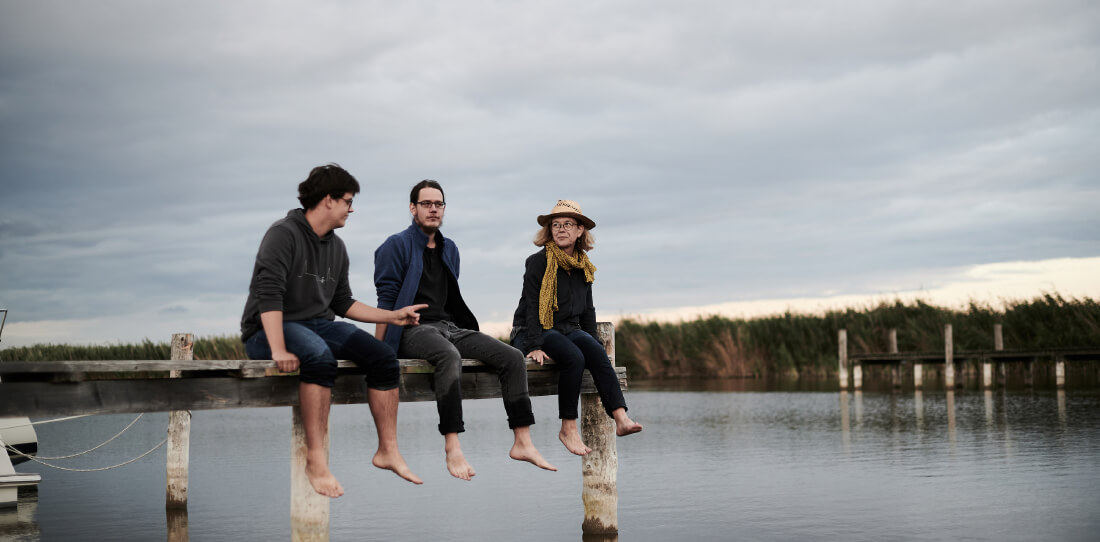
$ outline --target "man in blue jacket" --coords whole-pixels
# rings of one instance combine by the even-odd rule
[[[344,490],[330,471],[324,443],[327,432],[332,389],[337,375],[337,359],[350,359],[367,371],[368,400],[378,435],[378,449],[371,462],[377,467],[390,470],[416,484],[423,483],[408,467],[397,447],[396,426],[400,373],[395,351],[351,323],[335,320],[335,315],[370,323],[385,322],[398,325],[417,324],[419,306],[407,306],[395,311],[370,307],[353,299],[348,280],[349,261],[345,245],[333,230],[344,226],[352,211],[353,196],[359,192],[359,184],[348,172],[336,165],[315,167],[298,187],[301,209],[295,209],[269,227],[258,250],[241,325],[246,352],[250,359],[273,359],[281,372],[300,371],[299,398],[307,446],[306,473],[314,490],[323,496],[340,497]]]
[[[435,180],[423,180],[411,189],[409,208],[413,222],[406,230],[390,236],[375,252],[375,281],[379,308],[385,309],[412,304],[426,306],[420,313],[419,325],[394,326],[379,323],[375,335],[397,351],[402,358],[426,359],[434,366],[434,385],[440,422],[439,431],[444,436],[447,467],[452,476],[469,481],[476,473],[463,455],[458,436],[464,430],[461,386],[462,358],[476,359],[496,369],[501,386],[504,405],[515,438],[509,456],[552,471],[558,470],[543,458],[532,442],[529,427],[534,421],[528,389],[524,355],[518,350],[478,330],[477,320],[463,300],[458,286],[459,252],[453,241],[444,237],[440,231],[446,204],[441,186]]]

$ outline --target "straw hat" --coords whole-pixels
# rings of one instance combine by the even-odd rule
[[[545,226],[552,219],[559,216],[567,216],[573,218],[587,229],[591,229],[595,227],[595,222],[584,215],[579,204],[573,200],[559,200],[549,214],[537,216],[537,221],[540,226]]]

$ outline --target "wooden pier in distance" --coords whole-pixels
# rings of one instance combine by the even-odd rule
[[[956,381],[956,362],[968,362],[981,366],[983,389],[1005,384],[1006,363],[1018,363],[1023,365],[1025,385],[1032,386],[1034,381],[1034,366],[1036,362],[1046,361],[1054,363],[1056,387],[1061,388],[1065,387],[1065,362],[1100,361],[1100,347],[1025,349],[1006,350],[1003,346],[1003,329],[1001,324],[994,325],[994,348],[990,350],[954,350],[953,331],[949,323],[944,328],[945,349],[941,352],[898,352],[896,330],[889,330],[890,352],[850,354],[847,347],[847,332],[844,328],[838,331],[838,369],[841,390],[848,388],[850,372],[852,386],[857,390],[862,388],[862,369],[864,365],[885,365],[891,367],[893,386],[900,389],[902,382],[902,369],[908,366],[912,367],[914,388],[920,389],[923,385],[923,365],[928,364],[944,365],[945,386],[951,390],[962,384]]]
[[[306,446],[298,401],[298,376],[280,373],[272,360],[193,360],[191,334],[177,334],[172,337],[172,360],[52,362],[0,362],[0,417],[17,416],[35,417],[170,411],[167,459],[166,502],[169,540],[187,540],[186,517],[191,410],[225,409],[292,406],[291,503],[291,524],[293,540],[328,540],[329,499],[314,492],[304,472]],[[611,535],[618,532],[617,458],[614,423],[604,410],[590,375],[586,371],[582,382],[581,411],[582,437],[593,451],[582,458],[584,520],[582,533]],[[433,368],[427,361],[405,359],[401,362],[400,401],[434,401]],[[475,360],[463,360],[462,390],[464,399],[501,398],[499,379],[490,368]],[[362,372],[353,362],[341,361],[332,396],[332,405],[368,403]],[[558,371],[552,360],[541,366],[534,362],[527,363],[530,396],[557,395]],[[599,322],[598,333],[614,366],[614,326],[608,322]],[[616,367],[621,386],[626,389],[626,368]]]

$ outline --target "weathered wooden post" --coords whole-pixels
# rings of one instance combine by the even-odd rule
[[[846,389],[848,384],[848,360],[847,337],[846,329],[840,329],[838,332],[838,358],[839,362],[838,371],[839,385],[841,390]]]
[[[191,412],[187,411],[171,411],[169,419],[167,450],[166,489],[166,508],[171,509],[186,508],[188,497],[189,444]],[[188,361],[193,360],[193,335],[186,333],[172,334],[171,351],[171,360]],[[180,378],[183,372],[179,370],[171,370],[169,378]]]
[[[292,406],[291,473],[291,518],[292,540],[296,542],[327,542],[329,538],[330,499],[314,491],[306,473],[307,454],[308,450],[300,404]],[[327,458],[329,451],[329,438],[327,430],[324,442],[324,452]]]
[[[955,371],[953,355],[953,347],[952,324],[945,324],[944,329],[945,353],[945,367],[944,371],[945,379],[945,385],[948,390],[953,390],[955,386]]]
[[[613,420],[606,414],[598,393],[583,393],[581,397],[581,412],[582,438],[592,451],[582,457],[584,519],[582,523],[582,532],[588,534],[612,534],[618,532],[617,506],[617,456],[615,426]],[[614,367],[615,361],[614,326],[608,322],[599,322],[596,329]]]
[[[1003,328],[1002,324],[994,324],[993,330],[994,346],[994,351],[1001,351],[1004,349],[1003,334]],[[1004,387],[1006,383],[1007,364],[1003,362],[997,364],[995,371],[996,373],[996,385]]]
[[[1058,354],[1055,358],[1055,369],[1056,387],[1061,390],[1065,385],[1065,361],[1064,356]]]
[[[900,361],[892,365],[892,384],[893,388],[901,388],[902,384],[901,380],[902,378],[901,363]],[[889,348],[889,352],[893,354],[898,353],[897,333],[897,329],[890,329],[888,334]]]

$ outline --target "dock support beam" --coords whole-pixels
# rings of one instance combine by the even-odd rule
[[[1055,356],[1055,369],[1056,387],[1059,389],[1064,389],[1065,385],[1065,361],[1063,356]]]
[[[617,456],[615,426],[613,420],[606,414],[598,393],[583,393],[581,397],[581,423],[583,440],[593,450],[582,458],[584,519],[582,523],[582,532],[586,534],[618,534],[617,501]],[[614,327],[608,322],[599,322],[597,328],[599,337],[604,346],[612,365],[615,365]]]
[[[902,387],[902,363],[899,362],[893,365],[891,369],[892,381],[892,387],[897,389]],[[889,345],[889,352],[893,354],[898,353],[897,330],[895,329],[890,329],[888,337]]]
[[[945,355],[945,367],[944,371],[945,381],[945,387],[949,390],[953,390],[955,386],[955,369],[953,355],[953,333],[951,324],[945,324],[944,329]]]
[[[189,446],[191,413],[187,411],[171,411],[169,420],[167,451],[166,486],[166,509],[186,509],[188,500]],[[193,335],[186,333],[172,334],[171,349],[171,360],[193,360]],[[178,370],[171,370],[170,378],[180,378],[182,372]]]
[[[847,336],[846,329],[840,329],[838,332],[838,371],[839,385],[841,390],[847,389],[848,381],[848,359]]]

